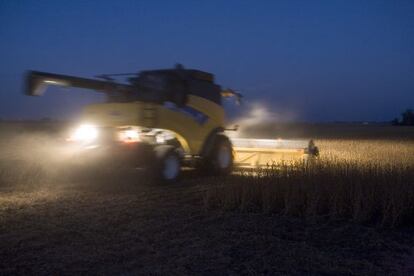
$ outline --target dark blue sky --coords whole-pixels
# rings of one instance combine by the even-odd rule
[[[25,70],[30,69],[84,76],[92,76],[100,73],[133,72],[145,69],[171,67],[178,62],[190,67],[213,72],[221,85],[237,89],[245,95],[248,102],[263,101],[276,112],[294,114],[299,120],[320,121],[343,120],[388,120],[398,115],[403,109],[414,106],[414,0],[382,1],[330,1],[149,1],[18,1],[0,0],[0,118],[13,118],[70,117],[81,109],[82,105],[100,98],[95,93],[80,90],[50,89],[44,97],[37,98],[22,96],[22,77]]]

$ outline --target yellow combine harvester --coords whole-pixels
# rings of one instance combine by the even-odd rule
[[[143,167],[151,170],[159,180],[170,181],[177,179],[182,166],[196,167],[204,170],[210,174],[227,174],[231,172],[234,164],[238,166],[265,166],[281,160],[289,160],[317,155],[317,149],[312,142],[276,140],[229,138],[225,133],[225,115],[222,103],[222,97],[235,97],[239,99],[241,95],[231,90],[222,90],[220,86],[214,83],[214,76],[206,72],[184,68],[179,65],[173,69],[143,71],[137,74],[118,74],[97,76],[98,79],[89,79],[50,73],[32,71],[28,72],[26,82],[26,95],[41,96],[48,85],[84,88],[106,93],[108,100],[104,103],[88,105],[84,109],[79,127],[73,131],[68,140],[77,147],[79,153],[86,158],[96,156],[127,164],[133,167]],[[115,82],[114,77],[129,76],[126,83]]]

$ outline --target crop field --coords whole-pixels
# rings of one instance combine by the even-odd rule
[[[383,226],[397,226],[401,224],[410,223],[414,215],[414,172],[413,168],[414,144],[410,142],[388,145],[386,141],[369,143],[369,141],[359,142],[347,142],[321,141],[319,145],[324,152],[316,162],[306,164],[301,162],[290,164],[273,165],[274,169],[249,172],[242,172],[240,176],[226,179],[214,189],[210,189],[207,194],[207,202],[212,206],[227,209],[250,210],[306,217],[319,216],[323,215],[333,218],[345,218],[361,222],[377,223]],[[372,149],[372,153],[361,154],[358,150],[367,150]],[[381,147],[381,152],[375,151],[375,146]],[[354,149],[347,152],[340,148],[349,148]]]
[[[254,137],[314,138],[321,152],[319,159],[309,163],[279,164],[271,170],[241,171],[225,178],[202,176],[191,170],[184,171],[180,180],[173,185],[152,184],[141,171],[126,171],[112,166],[96,166],[84,170],[67,166],[66,152],[59,147],[58,135],[64,126],[53,123],[3,123],[0,128],[0,274],[69,274],[80,273],[103,274],[307,274],[372,275],[384,274],[407,275],[414,273],[414,128],[378,125],[324,124],[305,124],[262,126],[246,131],[247,135],[254,133]]]

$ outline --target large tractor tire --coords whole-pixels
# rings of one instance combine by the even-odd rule
[[[213,175],[225,175],[230,174],[233,168],[233,150],[232,145],[228,137],[224,135],[217,134],[213,141],[212,147],[203,159],[200,168],[204,174]]]
[[[180,175],[182,159],[180,155],[175,147],[170,145],[162,145],[158,146],[154,149],[155,153],[155,160],[150,169],[155,181],[163,183],[170,183],[176,181]]]

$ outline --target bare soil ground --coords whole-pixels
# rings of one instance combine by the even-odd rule
[[[155,185],[145,180],[145,175],[139,172],[123,173],[103,173],[99,176],[72,177],[55,172],[39,173],[36,168],[27,169],[19,174],[12,162],[17,162],[10,154],[10,141],[27,133],[19,127],[6,131],[3,125],[2,142],[0,184],[0,274],[180,274],[260,274],[323,275],[330,274],[347,275],[410,274],[414,273],[411,255],[414,242],[412,226],[390,229],[340,220],[334,221],[319,217],[305,219],[252,212],[226,211],[208,208],[205,202],[206,191],[215,185],[220,179],[199,176],[191,171],[184,172],[181,180],[173,186]],[[32,145],[22,151],[30,152]],[[40,131],[36,125],[31,131]]]

